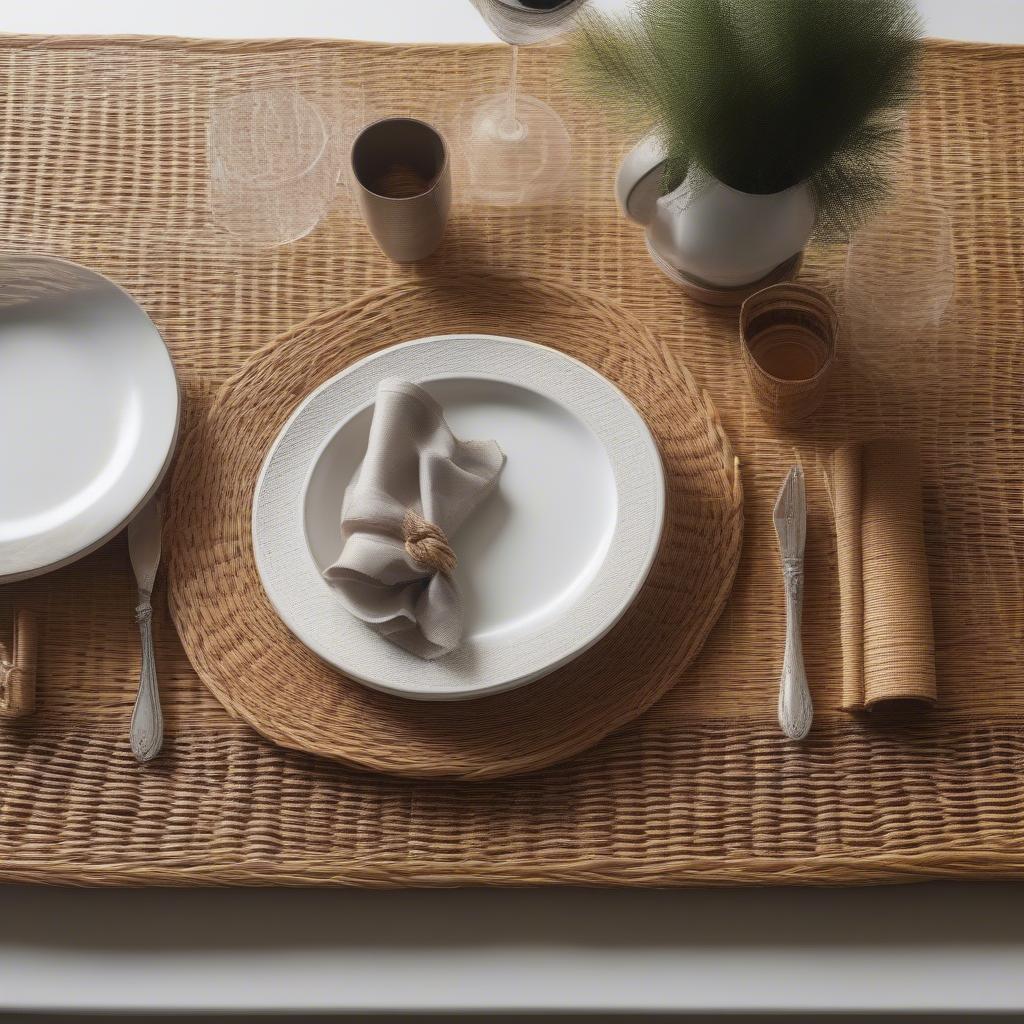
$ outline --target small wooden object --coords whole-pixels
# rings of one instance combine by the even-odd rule
[[[0,717],[19,718],[31,714],[35,707],[38,627],[38,619],[35,613],[22,609],[15,613],[12,647],[10,658],[5,646],[0,642]]]

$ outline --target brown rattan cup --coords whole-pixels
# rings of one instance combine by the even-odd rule
[[[451,203],[451,173],[447,147],[442,136],[428,123],[412,118],[385,118],[369,125],[354,140],[351,153],[352,170],[357,200],[367,226],[385,255],[398,262],[414,262],[428,257],[440,245]]]
[[[824,295],[809,286],[792,283],[779,283],[757,292],[743,303],[740,313],[740,334],[744,366],[754,399],[766,420],[782,425],[795,424],[811,415],[822,403],[833,371],[837,349],[838,317],[834,307]]]

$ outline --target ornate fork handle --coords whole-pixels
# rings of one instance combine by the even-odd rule
[[[142,663],[139,688],[131,719],[130,738],[132,752],[138,761],[145,762],[155,757],[161,749],[163,738],[163,719],[159,694],[152,634],[152,609],[149,592],[139,589],[139,602],[135,611],[135,618],[139,625],[142,647]]]
[[[785,735],[792,739],[803,739],[809,732],[813,717],[813,707],[804,664],[801,636],[802,614],[803,567],[801,559],[786,559],[783,564],[786,598],[787,620],[785,650],[780,685],[778,711],[779,723]]]

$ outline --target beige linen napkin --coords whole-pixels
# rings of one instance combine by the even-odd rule
[[[922,516],[920,471],[916,448],[901,437],[887,437],[838,449],[834,456],[832,481],[836,520],[841,606],[841,635],[843,654],[843,710],[866,710],[886,701],[911,700],[933,703],[937,700],[932,616]]]
[[[461,441],[451,433],[439,404],[420,387],[400,380],[385,379],[378,387],[366,456],[345,495],[341,516],[342,551],[338,560],[324,571],[325,577],[337,588],[347,608],[381,635],[422,658],[433,659],[450,652],[461,642],[463,617],[458,589],[451,575],[457,562],[449,540],[494,486],[506,459],[495,441]]]

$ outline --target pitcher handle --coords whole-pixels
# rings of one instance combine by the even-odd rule
[[[662,174],[665,161],[664,147],[656,136],[648,135],[633,147],[620,164],[616,179],[616,198],[621,209],[631,220],[643,226],[649,225],[654,216],[657,201],[662,193]]]

